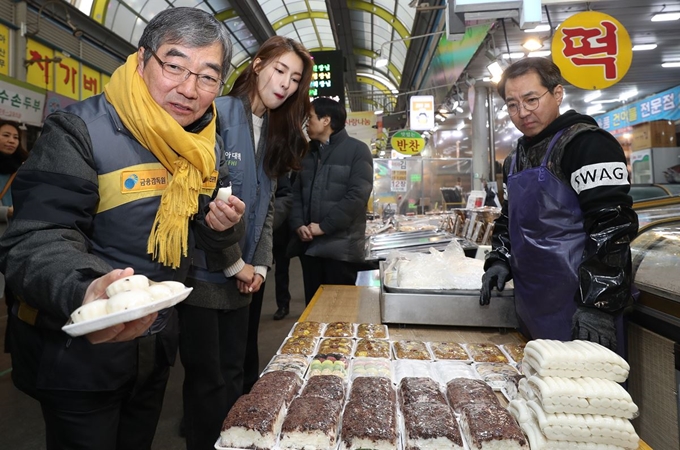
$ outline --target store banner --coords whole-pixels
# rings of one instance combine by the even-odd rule
[[[600,127],[609,132],[614,132],[619,129],[650,121],[663,120],[670,120],[674,121],[680,119],[680,86],[675,87],[603,114],[594,117]]]
[[[55,89],[58,94],[77,100],[80,100],[80,63],[76,60],[62,53],[58,55],[62,60],[56,64],[55,85]]]
[[[349,135],[363,142],[371,149],[371,145],[374,141],[376,134],[376,130],[372,127],[375,125],[376,115],[371,111],[363,111],[361,112],[348,112],[346,120],[345,127]]]
[[[45,103],[45,92],[29,85],[5,76],[0,76],[0,118],[39,127],[42,126],[43,111]]]
[[[103,86],[101,80],[102,75],[99,72],[84,65],[81,65],[82,74],[81,81],[81,99],[85,99],[98,94],[102,92],[102,88]]]
[[[430,95],[424,95],[422,96],[411,96],[409,100],[410,101],[409,116],[409,126],[411,130],[431,130],[435,124],[434,96]]]
[[[418,132],[409,130],[403,130],[395,133],[392,137],[390,142],[393,149],[402,154],[409,155],[417,155],[425,148],[425,142],[421,135]]]
[[[0,24],[0,74],[5,75],[9,75],[10,55],[10,32],[9,28],[5,26]]]
[[[628,33],[621,23],[611,16],[599,12],[589,11],[572,15],[558,27],[553,36],[551,46],[553,62],[559,67],[565,80],[578,88],[596,90],[606,88],[615,84],[622,79],[630,67],[632,60],[632,44]]]
[[[31,39],[27,39],[26,50],[27,73],[26,78],[27,82],[35,86],[48,90],[54,90],[54,83],[57,59],[54,50]]]

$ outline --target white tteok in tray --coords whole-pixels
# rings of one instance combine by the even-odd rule
[[[61,329],[72,337],[81,336],[92,332],[101,330],[118,324],[132,321],[161,310],[174,306],[188,297],[193,288],[187,288],[167,298],[126,310],[113,313],[94,319],[77,323],[69,323]]]

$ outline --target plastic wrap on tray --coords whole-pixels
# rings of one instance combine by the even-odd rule
[[[394,377],[396,383],[398,383],[405,377],[428,377],[433,378],[431,368],[431,361],[413,360],[397,360],[393,362],[394,372],[395,376]]]
[[[349,322],[331,322],[326,325],[323,336],[326,337],[354,337],[354,324]]]
[[[358,339],[354,353],[354,357],[363,357],[386,358],[390,358],[390,342],[386,340],[376,339],[368,339]]]
[[[348,368],[349,363],[346,355],[336,353],[320,354],[315,355],[310,364],[307,376],[309,378],[320,375],[334,375],[344,380],[347,378]]]
[[[409,340],[400,340],[393,343],[394,352],[397,359],[431,360],[432,358],[430,353],[425,343],[421,341]]]
[[[351,370],[351,378],[354,379],[358,377],[384,377],[389,379],[393,379],[392,366],[392,362],[386,358],[365,358],[360,357],[352,359]]]
[[[282,345],[279,351],[280,354],[300,354],[309,356],[314,355],[317,344],[317,339],[312,337],[297,337],[293,336],[287,338]]]
[[[513,343],[509,344],[504,344],[499,347],[513,360],[511,362],[518,364],[520,364],[523,358],[524,354],[524,349],[526,345],[525,343]]]
[[[292,371],[302,378],[307,370],[309,363],[309,358],[300,354],[278,354],[273,357],[263,371],[263,374],[269,372],[277,370]]]
[[[472,360],[465,349],[461,344],[453,342],[430,342],[428,344],[435,360],[447,360],[470,361]]]
[[[361,323],[357,325],[356,337],[360,338],[383,339],[389,339],[389,334],[388,327],[382,324],[366,323]]]
[[[507,363],[510,361],[508,359],[503,353],[497,345],[488,343],[469,343],[465,345],[467,351],[475,362],[484,362]]]
[[[463,362],[447,360],[441,360],[439,361],[434,361],[430,367],[433,378],[437,380],[439,383],[444,384],[455,378],[462,378],[479,379],[479,376],[473,367],[469,364]]]
[[[319,337],[323,334],[324,324],[317,322],[311,322],[299,322],[295,324],[291,332],[291,336],[310,337]]]
[[[519,374],[517,370],[511,365],[503,363],[474,363],[473,366],[483,381],[484,381],[496,390],[500,390],[508,380],[508,378]]]
[[[399,400],[404,407],[417,403],[436,403],[447,404],[445,397],[438,382],[432,378],[426,377],[403,377],[399,383],[398,388]]]
[[[343,380],[337,376],[327,375],[318,375],[308,379],[305,384],[300,395],[301,397],[312,396],[325,398],[342,403],[345,397],[345,384]]]
[[[321,339],[319,346],[318,353],[338,353],[347,356],[351,356],[354,348],[355,343],[353,339],[349,338],[341,338],[336,337],[332,338],[325,338]]]

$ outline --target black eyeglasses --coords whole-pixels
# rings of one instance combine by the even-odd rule
[[[195,73],[184,67],[179,65],[162,61],[153,50],[147,48],[151,54],[162,68],[162,72],[165,78],[181,83],[188,79],[191,75],[195,75],[197,79],[197,86],[198,88],[207,92],[214,93],[219,92],[219,91],[225,83],[220,79],[211,75]]]
[[[512,101],[505,104],[509,115],[514,116],[518,114],[520,109],[520,105],[527,111],[532,111],[536,110],[539,106],[540,100],[546,93],[551,92],[548,90],[539,96],[528,98],[520,102],[516,102]]]

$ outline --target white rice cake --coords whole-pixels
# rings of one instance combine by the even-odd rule
[[[508,406],[509,413],[518,421],[521,428],[528,438],[531,446],[531,450],[626,450],[628,448],[616,445],[590,442],[584,442],[557,440],[549,439],[542,433],[540,427],[532,410],[527,406],[527,402],[522,399],[517,399],[510,402]],[[637,442],[634,448],[638,448]]]
[[[633,450],[637,449],[639,444],[639,437],[629,420],[605,415],[555,414],[546,413],[536,401],[528,401],[527,405],[532,411],[537,420],[540,429],[546,437],[551,440],[598,443],[614,445]]]
[[[281,428],[285,412],[285,405],[284,398],[278,395],[257,395],[249,394],[240,397],[236,402],[224,420],[220,437],[220,444],[224,447],[260,450],[269,450],[273,448]]]
[[[280,449],[303,449],[330,450],[335,447],[340,414],[342,406],[341,402],[313,396],[295,398],[289,408],[282,427],[279,445]]]
[[[619,384],[610,380],[585,377],[579,378],[542,377],[534,375],[528,378],[528,382],[545,412],[552,413],[598,414],[632,419],[638,414],[638,408],[627,391]]]
[[[599,344],[587,341],[579,340],[565,342],[554,340],[540,339],[529,341],[525,347],[523,363],[523,372],[528,376],[537,373],[542,376],[568,377],[572,378],[583,377],[603,378],[621,383],[627,379],[630,368],[629,364],[621,357],[614,352]]]
[[[529,443],[523,433],[515,419],[511,416],[507,410],[498,404],[470,404],[463,407],[460,419],[460,425],[469,447],[473,450],[529,450]]]

